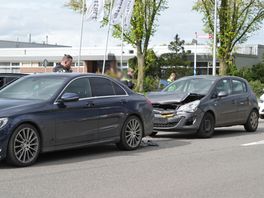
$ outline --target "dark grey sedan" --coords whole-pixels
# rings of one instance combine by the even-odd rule
[[[154,131],[151,135],[155,135],[159,132],[168,131],[172,132],[181,131],[187,131],[196,132],[199,137],[207,138],[213,135],[215,127],[224,127],[236,125],[243,125],[246,131],[253,132],[257,130],[258,126],[258,120],[259,116],[258,111],[258,104],[257,99],[246,80],[238,77],[218,76],[192,76],[182,78],[169,85],[163,90],[161,92],[149,93],[148,97],[151,101],[154,108]]]
[[[137,149],[140,145],[142,137],[149,135],[152,131],[153,123],[153,111],[151,103],[142,95],[136,94],[121,83],[105,76],[90,74],[44,74],[30,75],[22,78],[3,88],[0,92],[0,159],[6,158],[11,164],[18,166],[27,166],[33,164],[36,160],[40,152],[45,152],[57,150],[73,148],[100,143],[116,143],[119,148],[127,150],[132,150]]]

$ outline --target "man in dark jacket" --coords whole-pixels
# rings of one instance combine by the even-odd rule
[[[61,63],[56,65],[53,69],[53,72],[72,72],[71,66],[73,58],[71,57],[73,56],[67,55],[65,54],[63,58],[62,59]]]

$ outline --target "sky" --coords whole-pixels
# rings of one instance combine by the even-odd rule
[[[80,42],[80,37],[81,15],[64,6],[67,0],[47,0],[43,1],[37,0],[8,0],[10,1],[0,0],[1,6],[0,29],[0,40],[28,41],[28,35],[31,34],[31,40],[34,42],[41,42],[45,41],[47,35],[50,44],[60,44],[78,47]],[[194,37],[196,32],[203,34],[202,16],[196,12],[191,10],[195,0],[168,0],[168,9],[162,12],[158,19],[158,23],[159,25],[155,34],[151,41],[151,46],[158,45],[167,44],[172,41],[175,34],[179,34],[180,38],[185,40],[187,42],[191,42]],[[83,44],[84,47],[100,46],[105,46],[106,37],[107,31],[106,27],[101,28],[99,22],[91,22],[85,21],[84,25]],[[264,44],[264,24],[261,29],[255,33],[247,42],[250,44]],[[120,45],[121,41],[110,37],[109,44],[111,46]],[[202,40],[199,42],[207,42]]]

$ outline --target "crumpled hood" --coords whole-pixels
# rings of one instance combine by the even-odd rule
[[[161,104],[174,103],[180,103],[186,99],[189,95],[189,93],[179,92],[151,92],[147,94],[148,99],[150,100],[152,104],[156,104],[157,103]]]
[[[33,109],[35,104],[38,104],[42,102],[43,101],[35,100],[24,100],[6,99],[0,99],[0,116],[9,116],[15,113],[17,113],[26,109]]]

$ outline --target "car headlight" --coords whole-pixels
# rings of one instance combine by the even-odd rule
[[[182,112],[194,112],[196,111],[199,104],[200,104],[200,100],[196,100],[196,101],[191,102],[181,106],[179,108],[177,111]]]
[[[7,123],[8,122],[8,118],[0,118],[0,129],[4,127]]]

